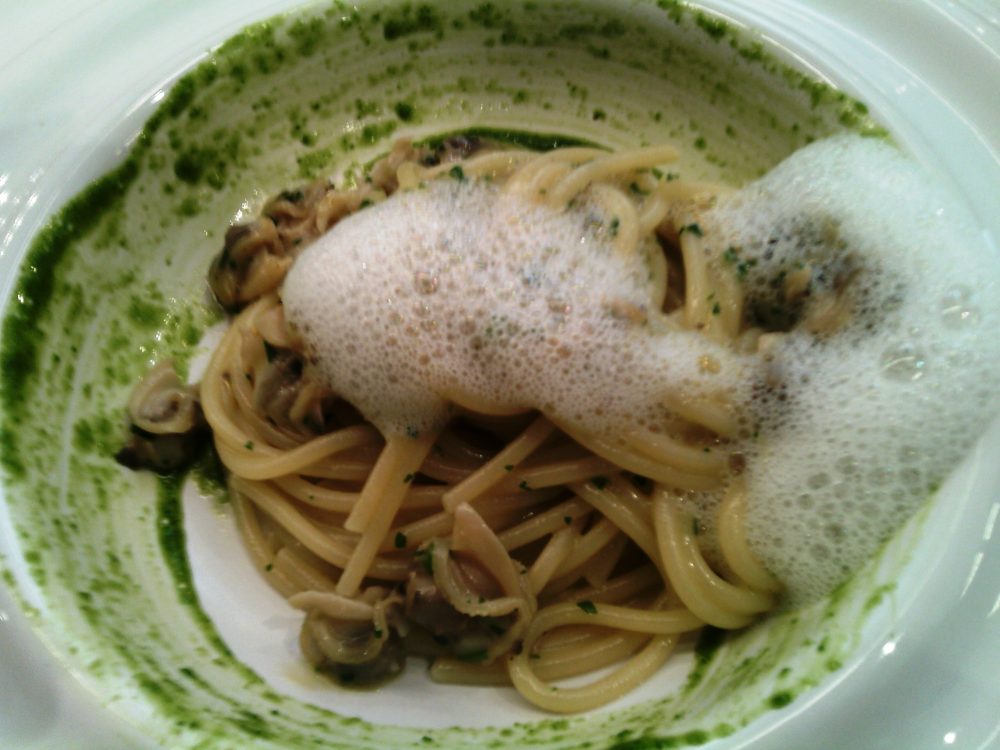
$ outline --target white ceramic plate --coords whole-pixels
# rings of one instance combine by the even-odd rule
[[[846,665],[782,710],[768,712],[717,745],[729,748],[867,748],[1000,747],[1000,549],[992,538],[1000,507],[1000,429],[996,425],[970,460],[944,487],[923,528],[910,562],[888,604],[873,615]],[[6,300],[30,238],[65,201],[115,163],[177,74],[249,21],[264,18],[299,3],[251,2],[233,5],[217,0],[195,4],[116,3],[66,4],[41,2],[6,11],[6,45],[0,55],[0,296]],[[711,5],[737,23],[757,28],[791,55],[867,103],[907,149],[951,184],[975,213],[995,251],[1000,230],[1000,101],[995,88],[1000,76],[1000,12],[986,3],[871,4],[863,1],[797,3],[785,0],[764,5],[731,0]],[[119,717],[125,713],[140,725],[144,708],[107,693],[95,694],[85,667],[67,656],[64,641],[49,644],[64,661],[55,660],[13,600],[0,587],[0,745],[7,747],[125,748],[151,745],[144,732]],[[211,532],[226,525],[189,502],[187,523],[196,583],[202,595],[224,592],[227,581],[198,574],[217,551]],[[427,725],[476,725],[530,718],[516,712],[476,714],[478,696],[465,700],[457,692],[448,698],[449,711]],[[238,657],[294,693],[294,679],[281,684],[280,669],[255,653],[255,642],[221,626]],[[18,580],[21,601],[32,601],[10,522],[0,512],[0,552]],[[403,706],[389,706],[366,718],[415,725],[436,708],[415,698]],[[269,625],[281,638],[286,624],[270,620]],[[221,620],[226,599],[208,613]]]

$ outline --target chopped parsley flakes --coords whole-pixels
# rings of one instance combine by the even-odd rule
[[[488,657],[488,651],[485,648],[457,654],[458,659],[465,662],[471,662],[478,663],[485,662]]]
[[[426,547],[416,550],[415,557],[428,575],[433,575],[433,560],[434,544],[432,543]]]

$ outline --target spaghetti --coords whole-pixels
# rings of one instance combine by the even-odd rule
[[[654,415],[623,434],[610,434],[547,403],[489,397],[462,383],[434,382],[433,416],[414,429],[371,416],[372,408],[336,389],[301,311],[290,325],[279,288],[298,254],[351,213],[422,190],[487,191],[491,198],[555,215],[576,211],[615,263],[641,269],[640,300],[620,296],[599,303],[618,330],[655,329],[713,342],[716,347],[698,360],[697,372],[717,372],[726,351],[753,350],[762,334],[744,324],[742,292],[732,273],[703,252],[695,216],[724,188],[666,180],[655,168],[678,158],[671,146],[615,153],[589,148],[565,148],[542,154],[452,142],[436,153],[401,142],[373,168],[364,186],[346,191],[316,185],[275,198],[253,225],[231,228],[224,252],[212,267],[212,284],[221,302],[236,312],[200,383],[200,404],[225,468],[241,534],[261,574],[305,615],[300,642],[305,659],[344,682],[378,681],[400,670],[407,655],[429,656],[435,681],[512,685],[532,704],[554,712],[579,712],[611,702],[652,675],[669,657],[679,638],[704,626],[743,628],[774,606],[780,586],[751,553],[742,529],[744,501],[740,461],[727,447],[741,427],[732,405],[714,392],[662,392]],[[687,498],[692,492],[719,497],[719,520],[693,520]],[[607,673],[581,687],[554,687],[557,680],[607,669]],[[417,274],[417,292],[440,282]]]

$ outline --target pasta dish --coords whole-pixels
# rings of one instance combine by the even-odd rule
[[[889,266],[846,247],[839,221],[815,216],[754,243],[736,234],[734,214],[760,216],[751,199],[726,186],[678,180],[670,168],[680,155],[672,146],[655,146],[620,152],[577,146],[538,154],[471,137],[452,137],[430,146],[401,141],[354,186],[341,189],[322,181],[276,195],[252,223],[232,226],[209,274],[212,291],[233,317],[197,388],[183,385],[168,363],[160,363],[137,388],[129,404],[134,436],[118,458],[128,464],[169,470],[185,461],[184,436],[208,429],[221,459],[243,539],[262,576],[304,615],[299,643],[305,660],[343,683],[375,683],[400,672],[408,656],[427,657],[434,681],[513,685],[530,703],[553,712],[579,712],[610,703],[648,678],[667,660],[680,638],[707,626],[731,630],[747,626],[780,604],[827,590],[885,537],[879,530],[825,559],[810,533],[810,562],[791,544],[773,553],[810,572],[801,584],[767,554],[768,511],[753,508],[778,436],[791,434],[787,415],[810,401],[791,362],[830,352],[895,315],[883,302],[906,291],[883,281]],[[942,471],[931,465],[905,488],[911,503],[926,496]],[[806,493],[842,492],[814,471],[790,482]],[[822,521],[828,547],[852,533],[839,515]],[[889,375],[912,374],[901,359]]]

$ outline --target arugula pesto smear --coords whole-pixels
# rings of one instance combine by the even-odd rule
[[[524,715],[520,723],[477,730],[381,727],[281,694],[233,656],[199,603],[185,560],[182,500],[178,482],[122,472],[111,460],[122,439],[121,404],[151,361],[173,358],[184,373],[203,334],[222,314],[204,301],[204,273],[229,221],[255,212],[264,198],[300,182],[333,174],[339,186],[362,180],[364,167],[401,135],[425,141],[464,131],[539,149],[584,142],[610,147],[672,141],[692,157],[681,166],[685,178],[744,183],[807,142],[842,129],[880,132],[860,103],[795,71],[716,18],[674,2],[642,3],[625,12],[598,2],[421,4],[374,2],[360,8],[334,3],[248,27],[173,85],[123,162],[66,205],[32,243],[5,314],[0,342],[0,449],[7,503],[24,563],[3,569],[50,644],[98,693],[153,706],[141,721],[151,740],[173,747],[324,746],[365,747],[461,746],[577,747],[583,734],[597,747],[686,746],[729,734],[775,705],[772,694],[798,695],[846,658],[865,618],[869,593],[903,564],[893,549],[834,598],[727,643],[698,666],[702,679],[662,698],[602,714],[555,721]]]

